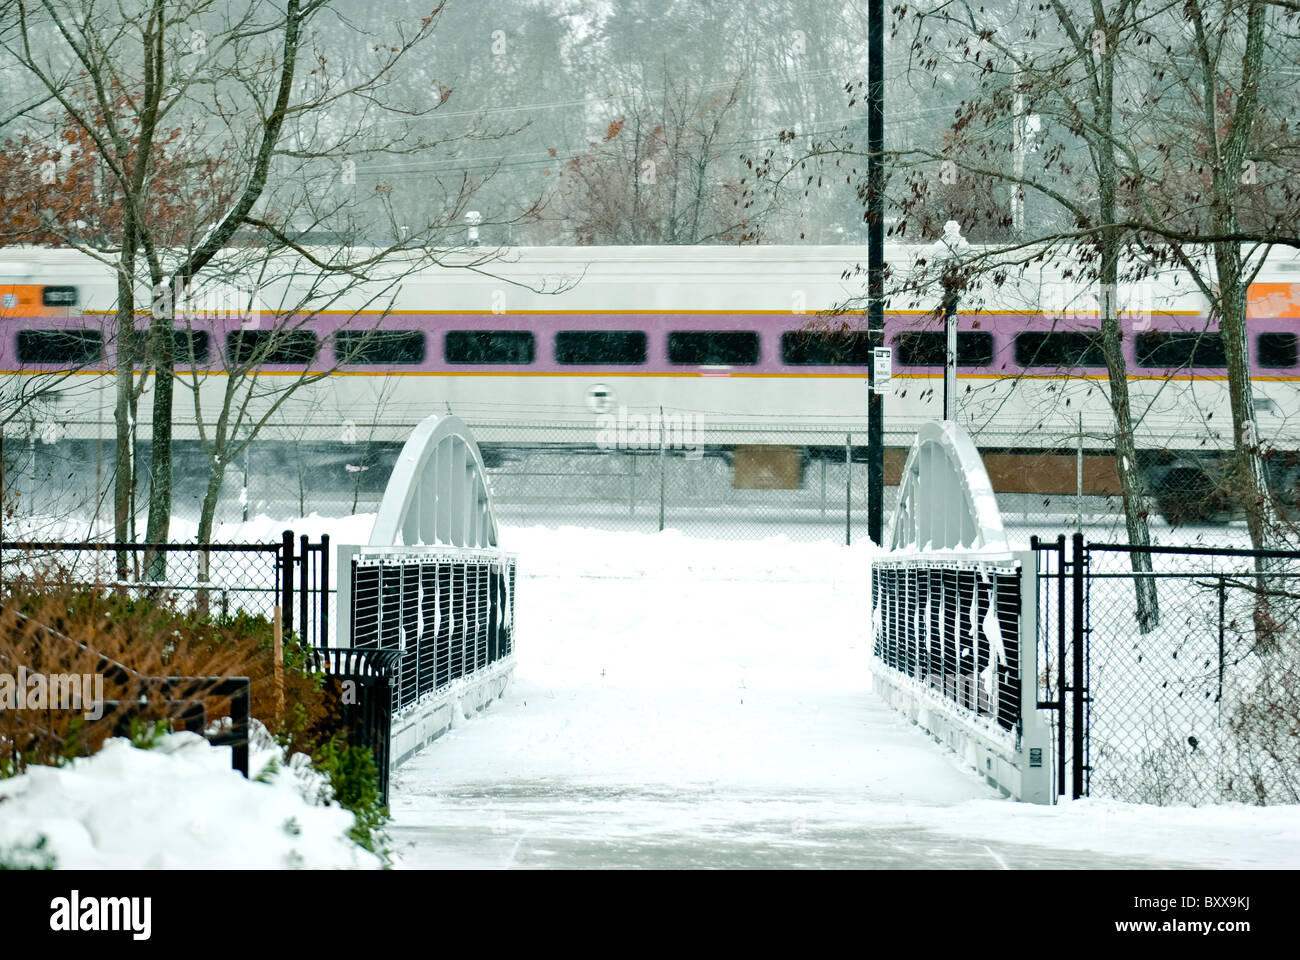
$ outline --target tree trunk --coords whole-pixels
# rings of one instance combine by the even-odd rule
[[[210,473],[201,506],[197,538],[200,545],[211,544],[216,509],[224,475],[225,465],[224,459],[218,458],[210,463]],[[208,590],[204,585],[209,581],[209,551],[201,550],[199,556],[198,580],[201,585],[196,595],[197,612],[202,616],[207,616],[210,607]]]
[[[150,544],[168,542],[172,501],[172,419],[174,376],[174,334],[171,310],[155,311],[151,325],[151,332],[154,343],[154,382],[149,509],[146,539]],[[166,575],[166,553],[159,551],[149,555],[147,566],[149,580],[163,580]]]
[[[114,494],[114,540],[120,543],[129,541],[132,535],[131,524],[134,482],[134,460],[133,373],[136,348],[134,325],[133,259],[125,251],[119,266],[117,289],[118,301],[114,334],[116,344],[115,449]],[[127,553],[119,550],[116,557],[118,580],[125,580],[130,572]]]
[[[1247,293],[1241,247],[1235,243],[1216,243],[1213,248],[1218,286],[1219,324],[1226,355],[1230,405],[1233,421],[1234,448],[1230,479],[1233,495],[1242,501],[1253,546],[1262,550],[1267,544],[1271,503],[1254,416],[1247,335]],[[1240,175],[1253,124],[1262,72],[1265,24],[1265,4],[1252,1],[1247,12],[1247,25],[1239,92],[1227,134],[1220,139],[1216,130],[1218,90],[1214,73],[1208,68],[1205,74],[1207,120],[1205,134],[1209,142],[1219,147],[1212,172],[1211,220],[1216,232],[1233,233],[1239,227],[1236,205],[1241,184]]]
[[[1229,402],[1233,420],[1234,451],[1229,476],[1230,494],[1242,504],[1253,547],[1263,549],[1268,545],[1268,526],[1271,515],[1271,503],[1258,433],[1254,418],[1253,393],[1250,375],[1246,317],[1247,291],[1235,263],[1224,262],[1235,260],[1236,250],[1220,259],[1220,330],[1223,340],[1228,373]]]
[[[1115,451],[1117,473],[1120,481],[1128,544],[1137,547],[1150,546],[1150,537],[1146,493],[1138,464],[1127,377],[1127,371],[1116,305],[1117,251],[1113,250],[1102,254],[1102,316],[1101,339],[1108,372],[1109,396],[1115,427]],[[1149,575],[1153,569],[1151,553],[1134,551],[1129,554],[1134,582],[1137,624],[1141,633],[1150,633],[1159,624],[1159,606],[1155,579]]]
[[[1254,413],[1246,318],[1247,289],[1242,276],[1239,250],[1233,245],[1215,245],[1227,248],[1216,252],[1219,280],[1220,327],[1227,365],[1229,398],[1233,421],[1233,456],[1225,481],[1230,498],[1242,505],[1252,545],[1258,551],[1270,545],[1269,529],[1273,516],[1272,503]],[[1255,557],[1256,589],[1253,616],[1257,649],[1266,653],[1276,648],[1280,626],[1275,615],[1271,595],[1276,588],[1267,574],[1274,562],[1264,557]]]
[[[1115,454],[1129,545],[1137,547],[1150,546],[1150,537],[1145,493],[1137,459],[1127,375],[1127,369],[1118,317],[1118,284],[1121,236],[1115,229],[1104,229],[1100,235],[1099,254],[1101,341],[1107,366],[1110,403],[1115,425]],[[1101,144],[1094,150],[1099,178],[1099,214],[1102,224],[1115,224],[1117,211],[1117,171],[1110,140],[1113,130],[1114,79],[1115,58],[1119,55],[1118,36],[1108,35],[1104,54],[1097,73],[1097,117],[1103,136]],[[1137,622],[1140,632],[1148,633],[1159,624],[1158,600],[1151,553],[1133,550],[1129,555],[1134,584]]]
[[[200,543],[210,543],[215,522],[215,514],[223,481],[225,469],[225,459],[217,459],[210,462],[210,471],[207,485],[201,505],[197,537]]]

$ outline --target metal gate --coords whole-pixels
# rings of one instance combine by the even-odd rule
[[[1068,553],[1066,536],[1061,534],[1055,542],[1045,543],[1036,536],[1031,538],[1031,548],[1038,556],[1038,621],[1040,710],[1048,711],[1055,748],[1054,791],[1056,795],[1077,798],[1088,794],[1089,756],[1088,731],[1089,713],[1086,578],[1086,552],[1081,534],[1075,534]]]

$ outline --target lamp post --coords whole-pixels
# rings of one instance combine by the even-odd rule
[[[943,420],[955,422],[957,403],[956,372],[957,350],[957,309],[959,297],[958,271],[962,259],[969,253],[970,243],[961,235],[959,222],[950,219],[945,225],[943,237],[928,248],[928,261],[941,265],[942,273],[943,299],[946,339],[943,403]]]

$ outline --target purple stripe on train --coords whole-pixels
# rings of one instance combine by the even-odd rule
[[[382,318],[322,316],[304,322],[300,328],[324,340],[339,330],[422,331],[426,336],[422,362],[349,365],[342,368],[359,372],[532,372],[681,373],[721,366],[738,373],[867,374],[867,362],[807,363],[821,355],[806,346],[827,330],[837,335],[866,329],[862,315],[828,318],[814,314],[683,314],[656,312],[617,314],[567,314],[442,314],[396,313]],[[1052,339],[1053,335],[1096,331],[1096,318],[1059,319],[1040,315],[986,313],[959,317],[958,331],[984,337],[962,337],[961,354],[978,360],[957,364],[963,373],[1060,373],[1065,368],[1100,374],[1104,369],[1094,353],[1081,353],[1078,345]],[[1133,372],[1161,372],[1187,366],[1179,357],[1194,356],[1197,372],[1222,375],[1224,368],[1207,363],[1223,356],[1215,321],[1185,313],[1121,319],[1127,362]],[[563,364],[556,362],[556,336],[560,331],[639,331],[645,334],[645,362],[633,364]],[[894,313],[886,317],[886,340],[895,350],[895,367],[902,373],[941,374],[942,362],[934,360],[936,345],[942,350],[942,318]],[[445,334],[454,331],[514,331],[534,334],[531,363],[454,363],[444,359]],[[756,332],[758,358],[752,364],[735,359],[730,364],[669,363],[671,334],[693,332]],[[1251,318],[1252,373],[1282,376],[1300,367],[1296,354],[1297,320],[1283,318]],[[59,363],[23,363],[18,356],[18,331],[93,329],[111,331],[111,317],[73,316],[65,320],[9,318],[0,321],[0,369],[58,369]],[[227,338],[241,329],[271,329],[268,319],[193,322],[193,329],[210,332],[209,369],[222,370]],[[833,348],[838,358],[862,358],[862,344],[839,343]],[[111,369],[115,358],[110,336],[104,336],[103,361],[87,369]],[[337,358],[332,339],[322,347],[319,366],[334,366]],[[268,371],[296,369],[292,363],[265,363]],[[1085,366],[1062,362],[1062,356],[1085,360]]]

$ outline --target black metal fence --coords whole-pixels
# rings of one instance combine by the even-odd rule
[[[1007,731],[1017,730],[1021,717],[1020,596],[1022,571],[1017,564],[914,560],[875,562],[872,567],[872,607],[876,618],[874,654],[887,666],[941,694],[948,701],[976,717],[990,719]]]
[[[1201,547],[1137,547],[1121,544],[1087,543],[1077,534],[1068,552],[1064,537],[1053,544],[1034,543],[1040,557],[1039,613],[1046,705],[1056,708],[1061,759],[1070,758],[1069,770],[1060,769],[1074,796],[1090,794],[1153,804],[1237,802],[1300,802],[1300,740],[1295,734],[1300,718],[1300,552],[1236,550]]]
[[[80,586],[114,590],[186,613],[231,617],[241,612],[271,619],[277,606],[281,610],[284,636],[309,647],[328,643],[331,605],[329,535],[316,544],[287,530],[278,543],[246,544],[171,544],[29,541],[0,541],[0,604],[14,584]],[[139,699],[184,707],[169,711],[176,726],[204,734],[214,745],[231,745],[235,768],[248,775],[251,690],[249,678],[191,677],[150,677],[100,656],[107,678],[130,688],[133,696],[104,703],[113,716],[115,735],[127,732],[131,716],[139,712]],[[230,700],[231,727],[215,731],[208,729],[206,702],[213,698]],[[42,636],[84,649],[85,644],[42,626]]]
[[[330,620],[333,603],[330,582],[330,536],[312,544],[306,535],[296,538],[292,531],[285,531],[279,543],[249,543],[163,544],[98,542],[0,541],[0,595],[9,584],[21,579],[110,588],[184,612],[227,616],[241,612],[271,618],[276,607],[280,607],[285,637],[295,636],[307,646],[325,646],[330,642]]]
[[[395,666],[401,651],[335,647],[331,648],[316,648],[313,652],[314,665],[341,709],[343,726],[348,732],[348,745],[369,749],[374,757],[379,778],[383,805],[389,804],[391,753],[391,727],[394,708]]]
[[[351,638],[347,646],[331,646],[337,592],[332,585],[330,537],[315,543],[286,530],[279,542],[258,544],[163,544],[71,542],[0,542],[0,598],[15,582],[73,584],[113,589],[181,611],[230,616],[241,611],[270,619],[278,607],[286,641],[295,640],[312,651],[311,665],[336,692],[349,743],[373,750],[386,804],[388,799],[392,716],[509,656],[513,650],[514,557],[498,552],[453,549],[361,556],[346,573],[348,603],[343,617]],[[238,763],[247,771],[247,691],[243,692],[243,719],[235,718],[236,729],[209,738],[235,745]],[[167,688],[159,693],[182,695],[186,678],[154,678]]]

